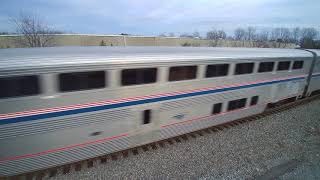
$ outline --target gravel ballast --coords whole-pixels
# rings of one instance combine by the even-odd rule
[[[60,171],[58,175],[49,179],[163,179],[252,179],[257,178],[266,179],[270,178],[287,179],[320,179],[320,100],[307,104],[251,122],[243,124],[221,131],[215,133],[207,134],[171,145],[167,144],[164,149],[159,147],[155,150],[151,150],[114,161],[108,160],[107,164],[101,164],[95,163],[93,168],[85,168],[80,171],[72,171],[68,174],[63,175]]]

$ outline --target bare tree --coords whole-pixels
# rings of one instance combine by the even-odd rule
[[[291,34],[292,41],[297,44],[299,43],[301,35],[301,31],[299,27],[295,27],[297,28],[293,28]]]
[[[225,40],[227,37],[227,36],[224,30],[219,30],[217,31],[218,35],[218,38],[221,39]]]
[[[278,39],[280,35],[278,34],[280,34],[279,30],[280,32],[279,28],[276,28],[272,29],[270,38],[271,38],[272,41],[277,41],[277,39]]]
[[[216,30],[214,29],[209,31],[208,31],[206,35],[206,38],[210,40],[217,40],[218,38],[218,34]]]
[[[20,13],[19,17],[13,18],[11,19],[11,23],[12,22],[16,29],[16,33],[22,35],[18,40],[18,42],[17,42],[19,46],[30,47],[42,47],[53,46],[53,41],[54,37],[53,34],[61,31],[56,31],[54,30],[41,20],[39,16],[32,14]]]
[[[200,38],[201,37],[199,32],[197,31],[196,31],[192,33],[193,38]]]
[[[318,46],[315,40],[317,38],[318,32],[315,28],[303,28],[301,31],[301,35],[300,46],[303,48],[316,48],[316,46]]]
[[[249,44],[252,40],[253,42],[256,38],[256,28],[254,27],[249,26],[246,31],[245,39],[249,41]]]
[[[250,41],[254,40],[254,39],[256,35],[256,28],[251,26],[250,26],[247,28],[246,39]]]
[[[290,32],[288,28],[274,28],[271,33],[271,40],[273,40],[275,44],[276,45],[274,46],[279,48],[281,45],[281,43],[284,43],[285,45],[285,47],[288,42],[289,42],[290,38]]]
[[[241,28],[237,28],[234,32],[234,39],[240,41],[240,40],[244,40],[246,32],[245,29]]]
[[[213,29],[207,32],[207,39],[214,40],[222,39],[226,39],[227,35],[226,34],[223,30],[217,30]]]
[[[234,35],[234,39],[237,41],[242,41],[242,46],[244,46],[245,42],[246,30],[242,28],[237,28],[236,30],[235,28]],[[236,46],[239,46],[237,42],[236,43],[235,41],[234,46],[238,47]]]
[[[260,32],[256,34],[256,39],[255,37],[256,42],[255,43],[255,47],[267,48],[269,47],[268,43],[270,34],[268,30],[264,30],[260,31]]]
[[[318,31],[314,28],[303,28],[301,31],[301,36],[302,38],[315,39],[317,37],[318,33]]]
[[[287,28],[279,28],[279,39],[280,39],[279,43],[283,43],[284,45],[284,47],[286,47],[290,40],[291,34],[290,30]],[[280,44],[279,45],[280,47]]]
[[[265,30],[262,30],[261,32],[257,34],[257,38],[255,38],[259,41],[265,41],[265,42],[269,41],[269,37],[270,35],[269,31]]]
[[[212,40],[212,42],[210,42],[210,46],[217,46],[219,38],[220,39],[226,39],[227,36],[224,30],[219,30],[213,29],[209,31],[208,30],[206,38],[210,40]]]

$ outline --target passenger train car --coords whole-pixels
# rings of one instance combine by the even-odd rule
[[[320,50],[308,50],[313,53],[314,53],[314,57],[317,59],[314,62],[314,66],[311,71],[310,69],[310,84],[307,90],[307,96],[315,95],[320,94]]]
[[[270,105],[290,99],[296,99],[319,91],[319,59],[315,64],[314,54],[303,50],[287,49],[206,48],[166,47],[55,47],[53,48],[11,49],[0,49],[0,176],[9,176],[61,165],[119,151],[148,143],[165,139],[263,112]],[[316,67],[308,84],[308,77],[313,66]]]

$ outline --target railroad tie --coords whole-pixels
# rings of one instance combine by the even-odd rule
[[[107,158],[105,157],[101,157],[100,159],[100,163],[103,164],[107,162]]]
[[[175,141],[178,143],[182,142],[181,141],[178,137],[174,139],[176,140]]]
[[[94,163],[92,163],[94,162],[90,160],[88,161],[87,162],[87,166],[88,168],[92,168]]]
[[[158,143],[160,147],[164,148],[165,146],[166,145],[162,142],[160,142]]]
[[[129,156],[129,152],[127,151],[123,151],[122,154],[123,158],[125,158]]]
[[[158,148],[156,144],[154,143],[152,144],[151,145],[152,149],[155,150]]]
[[[136,148],[132,150],[133,154],[134,155],[138,155],[139,153],[137,148]]]
[[[112,154],[111,157],[112,160],[115,161],[118,159],[117,154]]]
[[[187,139],[188,141],[188,136],[184,135],[183,134],[182,139],[186,141]]]
[[[76,163],[78,164],[75,164],[75,171],[80,171],[82,167],[80,163]]]
[[[69,173],[71,168],[70,165],[65,165],[62,169],[62,173],[65,174]]]

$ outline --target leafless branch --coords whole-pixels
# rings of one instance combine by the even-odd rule
[[[15,27],[16,29],[16,33],[22,35],[22,36],[17,39],[18,46],[25,47],[42,47],[53,46],[54,33],[56,32],[39,18],[40,17],[34,14],[20,13],[18,17],[12,18],[10,20]]]

